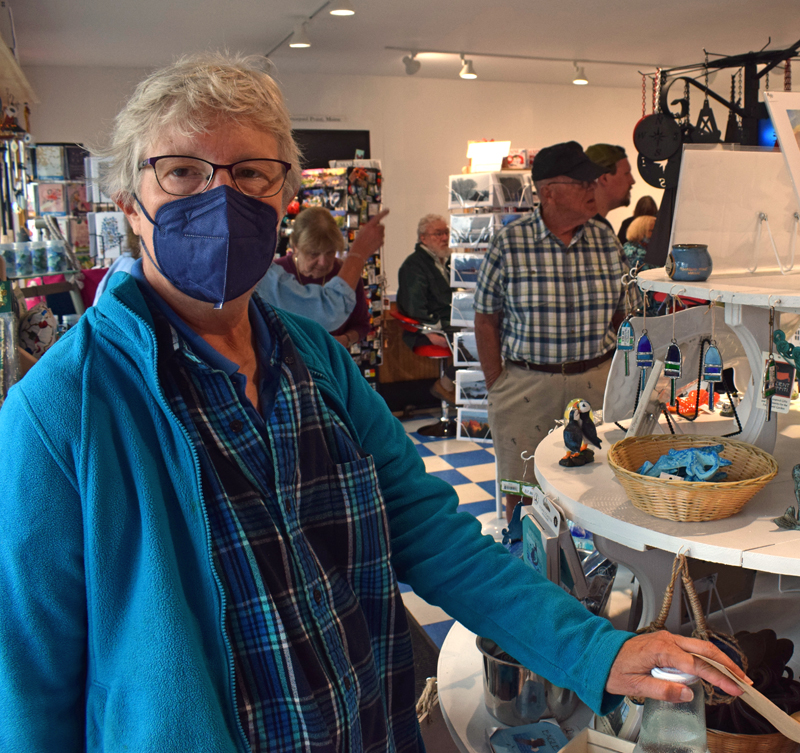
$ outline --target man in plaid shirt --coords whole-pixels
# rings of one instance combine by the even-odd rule
[[[579,396],[597,407],[602,403],[606,379],[614,351],[620,309],[625,305],[621,278],[627,270],[617,239],[605,224],[592,219],[596,213],[595,182],[606,170],[589,159],[577,142],[571,141],[542,149],[533,160],[532,176],[541,204],[532,213],[506,227],[495,237],[480,269],[475,299],[475,330],[479,356],[489,390],[489,417],[501,478],[522,479],[525,472],[520,452],[532,452],[562,414],[568,401]],[[509,521],[519,498],[508,495],[506,513]],[[533,481],[530,465],[525,480]]]

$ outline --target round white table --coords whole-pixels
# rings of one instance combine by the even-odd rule
[[[561,507],[567,517],[594,534],[597,547],[610,558],[628,566],[639,580],[643,599],[642,625],[651,622],[660,606],[665,587],[669,580],[674,554],[680,551],[692,558],[782,575],[800,576],[800,530],[781,529],[771,520],[783,514],[789,505],[796,505],[791,469],[800,459],[800,413],[792,409],[789,414],[772,415],[778,422],[778,440],[773,454],[780,466],[776,478],[750,500],[741,512],[726,519],[696,523],[675,522],[654,517],[634,507],[607,462],[607,448],[624,437],[624,432],[612,424],[598,427],[603,449],[595,450],[595,462],[579,468],[563,468],[558,462],[565,452],[562,429],[556,429],[537,448],[535,454],[535,472],[544,492]],[[703,430],[713,431],[707,424]]]
[[[460,624],[456,622],[449,631],[442,646],[438,662],[437,674],[440,709],[453,739],[460,751],[464,753],[492,753],[487,740],[487,730],[506,726],[493,717],[485,706],[483,692],[483,660],[476,644],[476,635]],[[587,726],[592,716],[591,710],[581,703],[571,717],[560,725],[568,738],[581,729]]]

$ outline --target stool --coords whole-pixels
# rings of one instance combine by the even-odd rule
[[[441,400],[441,415],[437,422],[420,428],[416,432],[424,436],[449,437],[456,435],[456,420],[449,415],[449,403],[445,400]],[[428,343],[412,348],[416,355],[439,360],[439,378],[444,377],[445,363],[452,355],[450,348]],[[412,318],[393,310],[389,313],[396,319],[404,330],[411,332],[435,331],[441,335],[441,332]]]

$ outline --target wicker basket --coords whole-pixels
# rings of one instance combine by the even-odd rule
[[[653,435],[649,436],[626,438],[614,444],[608,451],[609,463],[634,506],[656,517],[685,522],[694,522],[722,519],[738,513],[749,500],[775,476],[779,465],[771,455],[751,445],[742,442],[716,437],[692,435]],[[654,463],[671,449],[683,449],[716,445],[724,445],[721,456],[732,461],[732,465],[723,468],[728,475],[726,480],[721,482],[694,482],[665,480],[641,475],[636,472],[646,460]]]
[[[797,747],[797,743],[779,733],[750,735],[729,733],[708,729],[707,734],[707,742],[709,753],[793,753]]]

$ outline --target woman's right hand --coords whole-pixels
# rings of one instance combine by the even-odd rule
[[[380,248],[384,242],[385,227],[380,222],[389,212],[388,208],[375,215],[366,223],[361,226],[349,251],[348,256],[355,255],[364,262]]]

